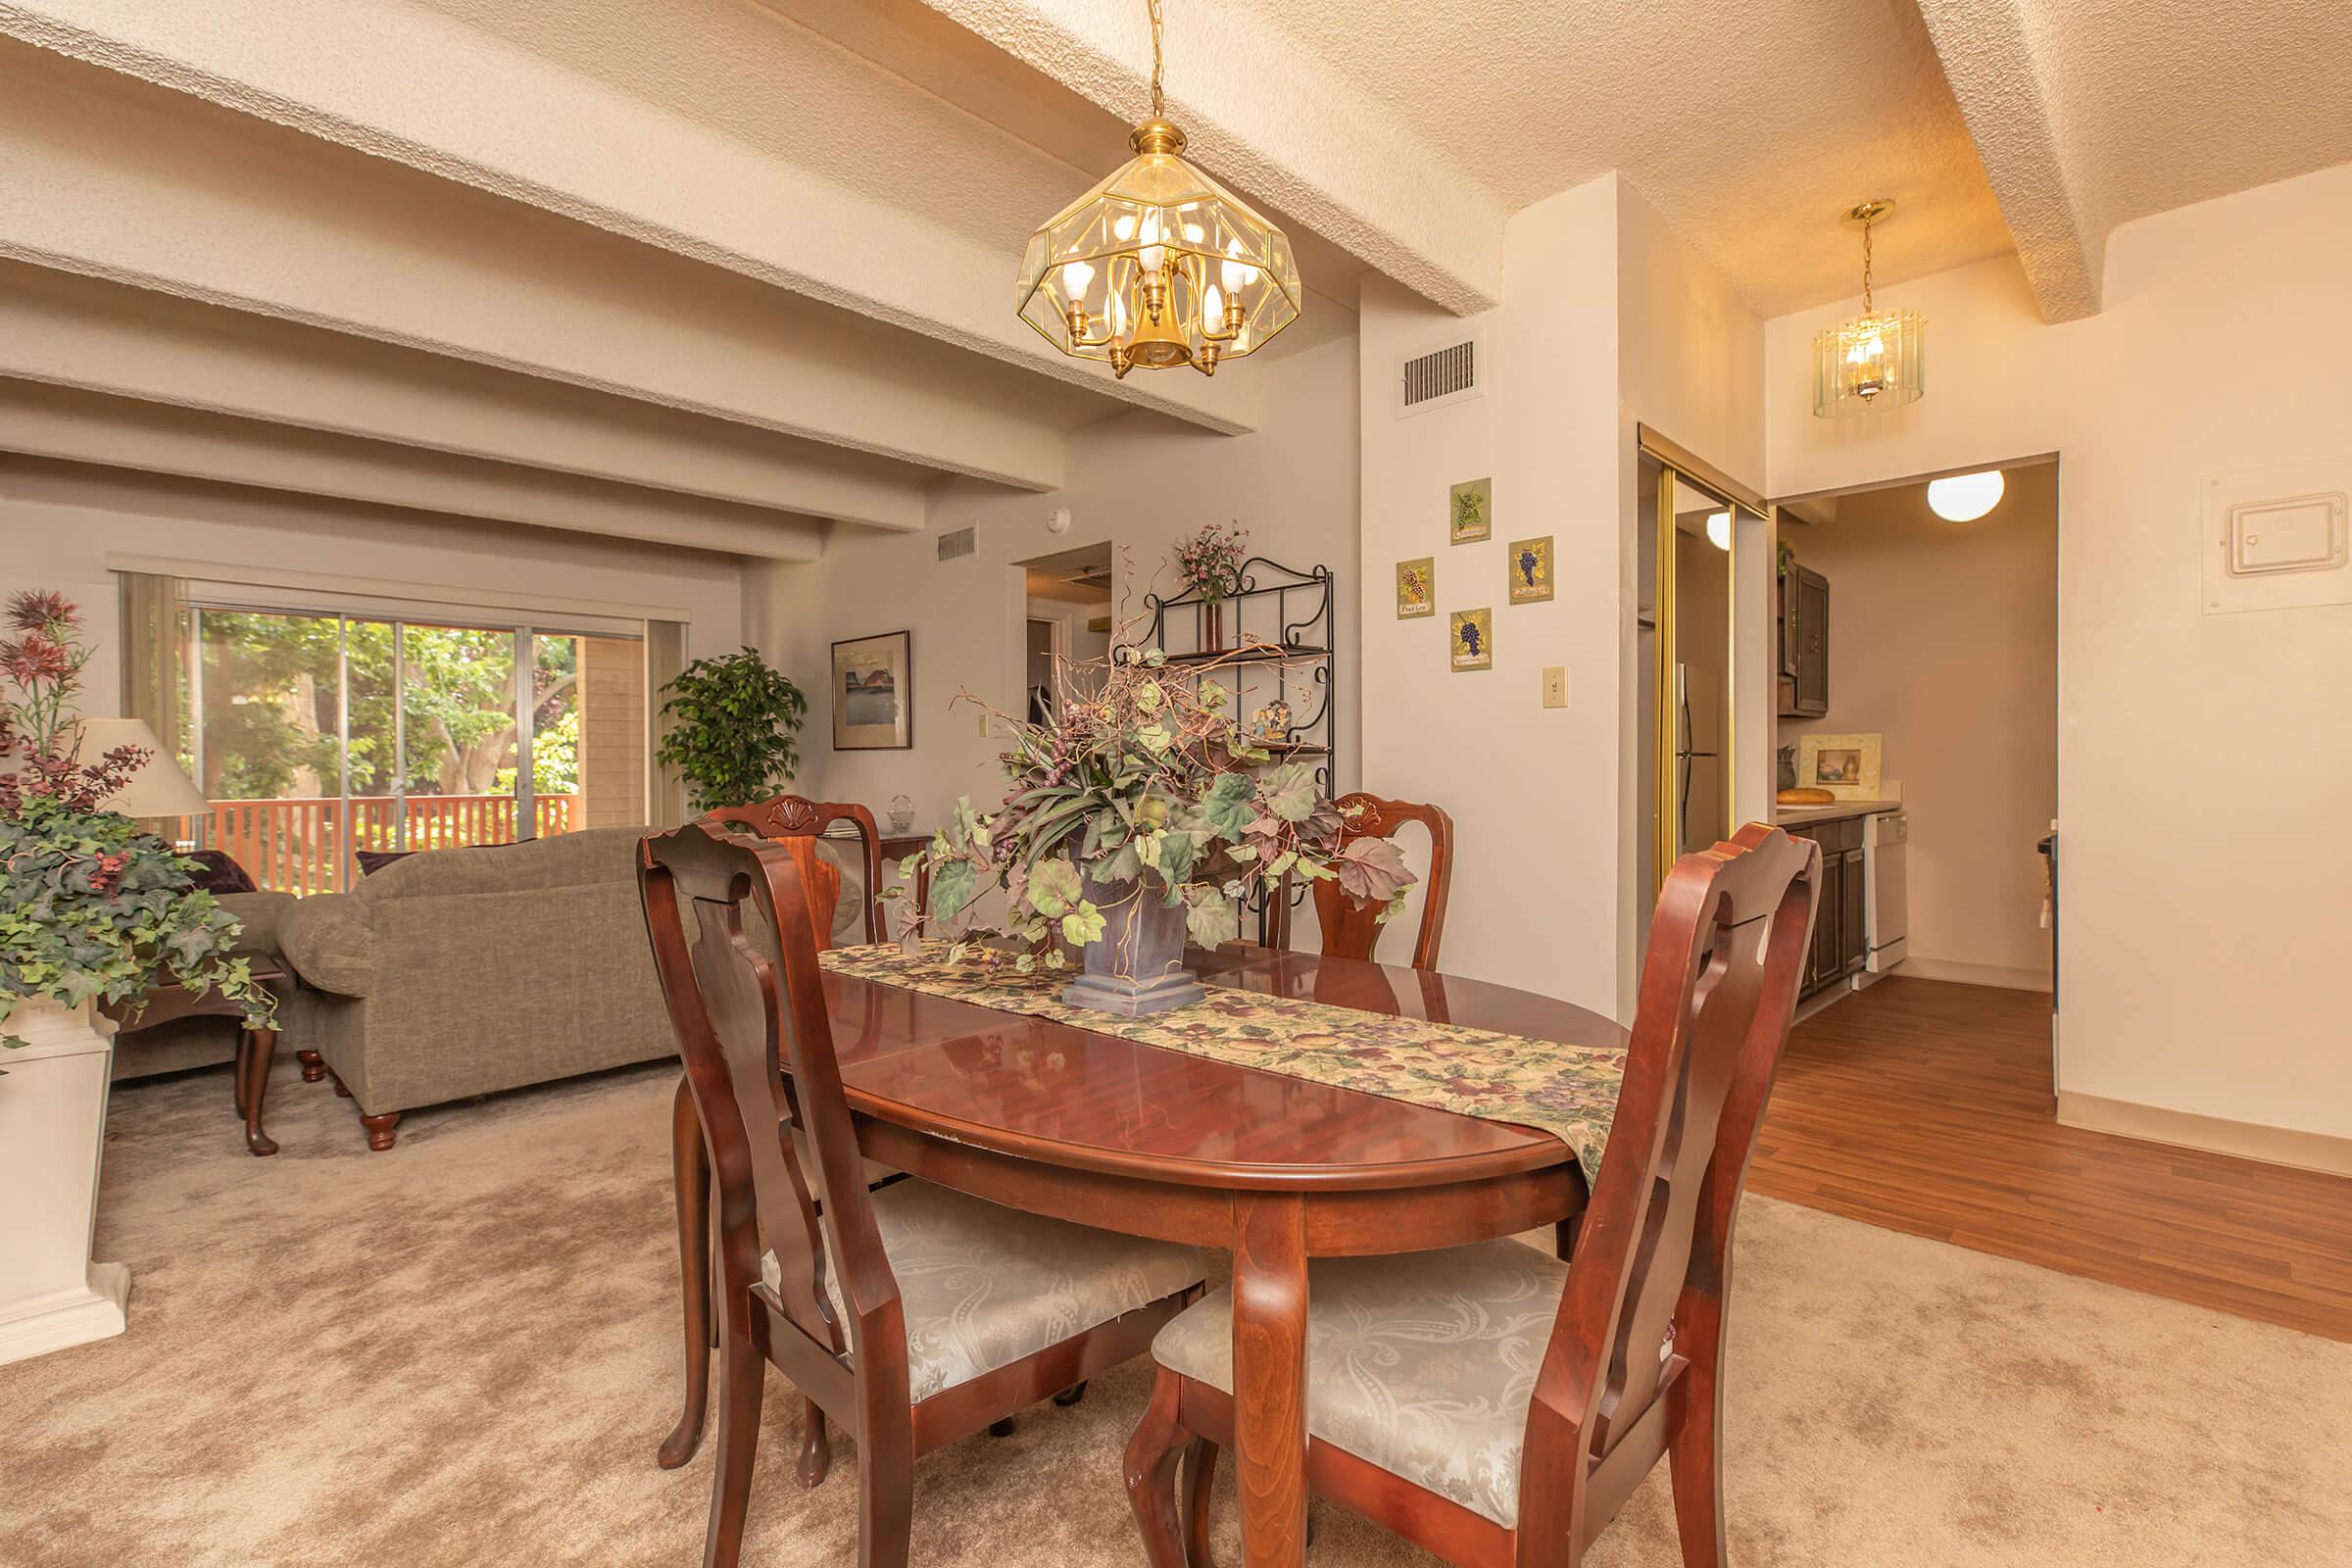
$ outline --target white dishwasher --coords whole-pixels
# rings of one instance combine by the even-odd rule
[[[1865,972],[1870,975],[1885,974],[1907,957],[1907,814],[1899,810],[1869,815],[1864,823],[1864,920],[1867,955]]]

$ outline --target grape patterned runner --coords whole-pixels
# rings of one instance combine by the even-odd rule
[[[830,971],[1270,1072],[1550,1133],[1569,1145],[1590,1181],[1595,1178],[1622,1081],[1624,1050],[1536,1039],[1235,989],[1203,976],[1206,1000],[1162,1013],[1134,1019],[1065,1004],[1058,995],[1074,976],[1071,970],[1019,972],[1010,964],[949,959],[946,943],[929,943],[911,957],[894,943],[835,949],[820,956]]]

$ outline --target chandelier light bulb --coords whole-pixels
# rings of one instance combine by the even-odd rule
[[[1221,330],[1225,307],[1223,297],[1217,284],[1213,282],[1206,286],[1202,299],[1201,316],[1203,333]]]
[[[1083,260],[1066,264],[1062,270],[1062,279],[1064,290],[1073,303],[1083,301],[1091,286],[1095,273],[1095,269]]]
[[[1968,522],[1983,517],[1997,506],[2005,492],[2005,476],[1999,469],[1933,480],[1928,487],[1929,508],[1939,517],[1950,522]]]

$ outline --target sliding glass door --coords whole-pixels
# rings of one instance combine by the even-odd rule
[[[474,625],[198,605],[191,612],[185,734],[210,813],[185,824],[182,837],[230,854],[261,886],[302,894],[349,887],[361,853],[415,851],[505,843],[595,826],[642,824],[647,797],[643,645],[640,639],[542,631],[526,626]]]

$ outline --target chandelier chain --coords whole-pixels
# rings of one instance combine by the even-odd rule
[[[1151,85],[1152,118],[1157,119],[1164,118],[1162,36],[1163,20],[1162,0],[1147,0],[1150,19],[1152,49],[1152,70]]]
[[[1870,315],[1873,309],[1872,290],[1872,223],[1866,220],[1863,226],[1864,265],[1864,315]]]

